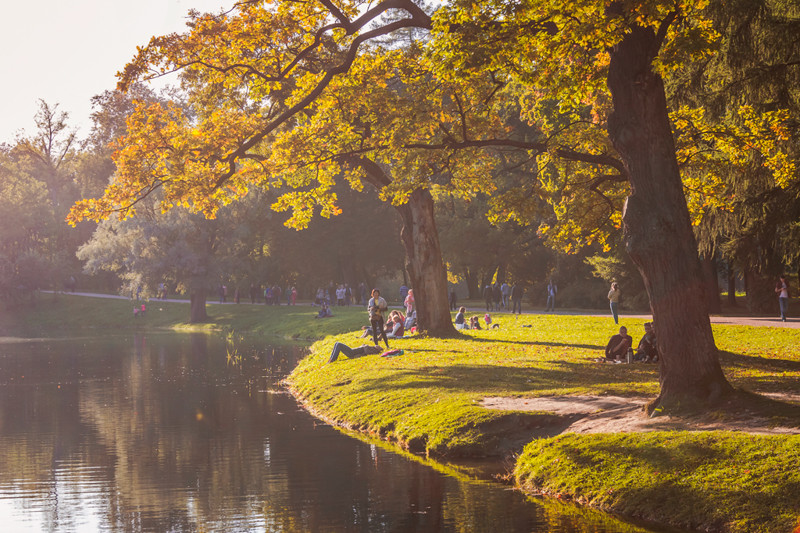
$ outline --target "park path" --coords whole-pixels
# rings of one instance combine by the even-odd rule
[[[709,317],[713,324],[745,325],[750,326],[789,328],[796,329],[800,328],[800,318],[788,318],[786,322],[782,322],[779,317],[720,315],[713,315]],[[593,316],[610,316],[609,311],[560,309],[552,313],[558,315]],[[110,294],[83,292],[67,293],[68,294],[87,297],[119,299],[129,300],[130,298],[125,296]],[[646,314],[621,314],[620,318],[623,322],[625,318],[642,319],[652,319],[652,315]],[[521,315],[538,315],[547,314],[543,310],[536,309],[525,311]],[[475,307],[467,307],[468,313],[485,313],[485,308]],[[222,304],[215,299],[209,299],[207,303],[213,305],[233,305],[232,300]],[[189,300],[168,298],[163,300],[151,300],[155,302],[160,301],[185,303]],[[252,304],[242,299],[241,305],[258,305],[263,306],[264,304]],[[56,292],[43,290],[43,294]],[[303,302],[298,305],[309,305],[309,302]],[[493,312],[505,314],[505,311]]]

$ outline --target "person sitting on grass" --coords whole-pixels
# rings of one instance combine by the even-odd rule
[[[336,342],[334,346],[330,357],[328,363],[336,361],[340,354],[343,354],[349,358],[353,358],[371,354],[378,354],[383,350],[378,346],[363,345],[356,348],[352,348],[340,342]]]
[[[627,328],[623,326],[619,328],[619,333],[611,337],[605,349],[606,361],[610,361],[612,362],[624,360],[628,349],[632,347],[632,338],[627,333]]]
[[[454,322],[456,330],[468,329],[467,328],[466,320],[464,315],[466,310],[463,306],[459,308],[458,312],[455,317]]]
[[[404,333],[404,322],[402,317],[400,313],[399,313],[392,316],[392,325],[391,330],[387,332],[387,338],[399,338],[403,337]]]
[[[417,321],[416,318],[416,309],[406,316],[403,326],[404,326],[404,330],[410,331],[412,327],[416,326]]]
[[[323,300],[321,307],[318,313],[315,318],[322,318],[329,317],[333,316],[327,302]]]
[[[634,360],[647,363],[658,361],[658,355],[655,331],[653,324],[647,321],[644,325],[645,333],[641,340],[640,340]]]
[[[482,329],[480,325],[480,319],[477,315],[470,318],[470,325],[469,329],[477,330],[481,330]]]

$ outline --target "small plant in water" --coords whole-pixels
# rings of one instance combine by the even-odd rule
[[[227,363],[229,365],[241,365],[242,361],[242,356],[238,349],[238,345],[243,340],[243,336],[230,329],[226,334],[226,341]]]

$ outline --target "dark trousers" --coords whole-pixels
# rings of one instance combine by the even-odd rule
[[[388,341],[383,325],[383,321],[382,317],[370,319],[374,343],[375,345],[379,345],[379,338],[382,337],[388,349],[389,346]]]
[[[353,349],[346,345],[340,342],[336,342],[335,344],[328,362],[330,363],[336,361],[340,353],[342,353],[349,358],[353,358]]]

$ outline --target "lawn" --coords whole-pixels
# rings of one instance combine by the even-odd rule
[[[335,340],[355,347],[365,341],[353,333],[329,337],[314,344],[311,353],[288,378],[294,391],[316,414],[334,423],[385,438],[416,452],[442,458],[496,456],[524,450],[514,469],[518,485],[528,492],[553,494],[628,515],[654,519],[675,525],[737,531],[792,531],[800,514],[800,476],[798,472],[797,435],[763,436],[726,432],[690,432],[551,436],[555,421],[553,413],[490,411],[478,405],[482,398],[498,396],[523,397],[574,395],[656,396],[659,388],[656,365],[612,365],[594,362],[603,355],[604,344],[615,328],[608,318],[554,315],[495,315],[499,328],[468,332],[456,340],[410,338],[392,341],[392,348],[403,348],[403,355],[390,358],[374,355],[327,364],[328,355]],[[797,392],[800,381],[800,330],[722,325],[714,328],[724,370],[735,388],[756,392]],[[800,427],[796,408],[788,405],[779,422]],[[643,330],[644,319],[624,320],[637,341]]]
[[[800,514],[800,472],[797,435],[761,436],[723,431],[584,434],[558,434],[559,416],[545,411],[496,411],[481,407],[482,398],[581,395],[655,396],[659,390],[657,365],[612,365],[595,362],[616,327],[607,316],[495,314],[496,329],[469,331],[453,339],[405,338],[391,341],[392,347],[404,349],[398,357],[369,356],[326,363],[336,340],[354,347],[369,341],[358,337],[367,315],[361,307],[335,308],[333,318],[315,319],[316,309],[309,306],[208,305],[209,323],[188,325],[188,303],[149,302],[146,316],[134,319],[131,301],[43,295],[35,307],[0,314],[0,335],[51,335],[66,329],[195,329],[260,337],[271,343],[281,339],[317,340],[287,381],[294,393],[316,415],[338,425],[377,437],[419,454],[446,460],[457,458],[505,458],[519,487],[531,494],[543,493],[631,516],[653,519],[670,524],[736,532],[792,531]],[[714,331],[724,372],[735,388],[760,393],[795,393],[800,392],[800,329],[715,325]],[[800,427],[797,404],[775,403],[775,423]],[[642,335],[644,319],[623,318],[636,341]],[[710,411],[724,421],[727,412],[714,406]]]

